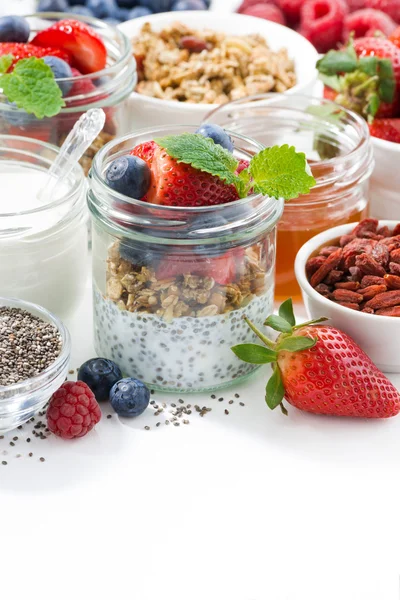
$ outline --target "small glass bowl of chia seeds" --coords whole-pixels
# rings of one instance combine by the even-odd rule
[[[12,430],[29,420],[34,414],[43,408],[53,394],[62,384],[67,376],[71,345],[69,332],[58,318],[40,306],[20,300],[0,297],[0,432]]]

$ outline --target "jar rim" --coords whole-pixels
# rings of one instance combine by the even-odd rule
[[[72,198],[76,195],[79,195],[79,191],[85,183],[85,176],[81,166],[78,162],[74,167],[70,175],[74,176],[74,181],[72,187],[68,185],[68,192],[56,200],[52,200],[48,203],[37,207],[15,212],[0,213],[0,218],[5,219],[17,217],[23,217],[40,213],[50,209],[57,208],[68,202]],[[43,141],[27,137],[3,134],[0,134],[0,153],[2,148],[2,142],[7,140],[16,142],[19,147],[24,142],[29,144],[38,146],[40,149],[46,152],[52,152],[54,156],[58,155],[60,151],[58,147]],[[49,169],[53,162],[48,156],[36,154],[33,151],[23,150],[16,148],[4,146],[4,148],[14,153],[18,153],[22,156],[26,157],[33,156],[33,157],[40,156],[41,160],[48,165]],[[20,165],[26,168],[34,169],[36,171],[43,172],[43,169],[34,164],[13,159],[11,160],[5,159],[4,162],[8,162]],[[0,164],[3,162],[0,155]]]

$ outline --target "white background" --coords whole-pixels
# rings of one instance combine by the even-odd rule
[[[0,442],[0,461],[7,458],[8,466],[0,466],[0,591],[9,598],[104,598],[148,600],[399,600],[400,466],[400,418],[381,422],[339,420],[310,416],[291,409],[288,418],[265,408],[263,392],[269,369],[260,371],[249,384],[222,393],[225,403],[212,402],[207,395],[192,401],[214,407],[204,419],[194,416],[189,426],[142,429],[158,420],[150,415],[130,422],[104,418],[93,433],[78,442],[65,442],[53,438],[26,444],[26,427],[14,449],[8,445],[15,432]],[[71,323],[74,368],[92,355],[90,293],[88,288],[86,302]],[[230,415],[223,414],[226,403],[238,391],[247,406],[229,405]],[[16,9],[18,0],[0,0],[0,10]],[[228,0],[219,0],[218,8],[228,7]],[[46,463],[39,463],[38,456],[46,457]],[[392,378],[400,387],[400,378]]]

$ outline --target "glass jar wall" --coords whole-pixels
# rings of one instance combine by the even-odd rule
[[[153,387],[174,391],[193,391],[208,390],[224,386],[247,376],[257,367],[238,360],[231,350],[232,345],[256,339],[243,319],[244,314],[260,326],[273,309],[276,225],[282,213],[284,202],[257,195],[228,204],[210,207],[188,208],[159,206],[128,198],[111,190],[104,182],[105,170],[114,158],[130,152],[137,144],[168,134],[177,134],[196,129],[175,127],[144,131],[113,142],[103,148],[95,157],[89,181],[90,189],[88,197],[93,225],[93,256],[95,348],[98,354],[116,361],[125,374],[139,378]],[[262,147],[247,138],[233,134],[237,158],[249,158]]]
[[[9,103],[5,97],[0,94],[0,134],[19,135],[36,139],[60,146],[81,115],[91,108],[103,108],[106,114],[106,121],[103,131],[86,152],[81,161],[86,175],[89,171],[93,157],[97,150],[116,136],[121,136],[129,131],[129,96],[137,83],[136,63],[132,55],[131,43],[126,36],[116,28],[96,19],[80,16],[79,20],[88,25],[102,38],[107,50],[107,64],[104,70],[86,75],[74,73],[74,77],[61,80],[63,89],[69,90],[64,98],[65,106],[58,114],[50,118],[39,119]],[[32,36],[52,25],[55,21],[77,17],[63,13],[38,13],[26,17],[30,25]]]
[[[322,231],[334,226],[361,220],[368,214],[369,190],[369,181],[374,165],[372,148],[367,125],[361,117],[328,101],[302,96],[292,96],[260,95],[227,104],[211,112],[204,121],[218,124],[243,135],[249,135],[264,146],[288,144],[305,153],[317,184],[308,194],[286,203],[278,228],[276,282],[276,298],[280,300],[290,297],[301,300],[301,294],[294,275],[294,263],[297,252],[305,242]]]

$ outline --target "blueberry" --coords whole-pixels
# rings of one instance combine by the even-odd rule
[[[203,0],[176,0],[172,6],[171,11],[178,11],[199,10],[207,10],[207,6]]]
[[[207,230],[214,228],[225,226],[229,221],[221,215],[215,214],[214,215],[208,214],[204,215],[199,215],[193,220],[191,228],[194,232],[202,229]],[[226,248],[220,248],[220,244],[196,244],[193,248],[193,252],[198,255],[219,256],[226,252]]]
[[[129,11],[129,19],[133,19],[141,17],[144,17],[153,14],[150,9],[146,8],[147,7],[138,6]]]
[[[111,389],[109,397],[112,407],[118,415],[125,417],[136,417],[142,414],[148,406],[150,398],[150,391],[141,381],[131,378],[125,378],[115,384]]]
[[[145,7],[149,9],[154,13],[167,12],[171,9],[172,0],[139,0],[138,2],[139,6]]]
[[[111,388],[119,381],[122,379],[122,373],[120,369],[113,361],[103,358],[95,358],[85,362],[79,369],[77,379],[86,383],[94,394],[98,402],[103,402],[108,401]]]
[[[5,16],[0,18],[0,42],[11,42],[24,43],[28,41],[30,33],[30,27],[27,21],[23,17],[17,16]]]
[[[130,19],[130,13],[131,11],[127,8],[118,8],[117,17],[121,22],[126,21]]]
[[[205,123],[195,132],[207,138],[211,138],[214,142],[230,152],[233,152],[234,146],[231,138],[227,132],[221,127],[217,125]]]
[[[93,13],[96,17],[100,19],[117,18],[118,11],[118,7],[115,0],[87,0],[86,5]]]
[[[81,5],[75,5],[71,8],[70,12],[77,15],[84,16],[93,17],[94,15],[93,11],[88,8],[88,7]]]
[[[117,0],[120,7],[131,9],[137,5],[137,0]]]
[[[151,173],[149,168],[143,160],[135,156],[127,155],[116,159],[112,162],[106,173],[106,182],[112,189],[131,198],[140,199],[145,195],[149,188],[151,179]]]
[[[120,19],[109,17],[111,18],[104,18],[102,19],[103,23],[106,23],[111,26],[116,26],[120,24],[121,23]]]
[[[161,248],[158,246],[144,245],[143,242],[136,242],[123,238],[120,243],[119,251],[122,258],[127,261],[138,267],[149,266],[154,267],[161,257],[162,253]]]
[[[38,12],[67,12],[69,8],[69,4],[67,0],[40,0],[38,6]]]
[[[46,64],[51,68],[56,79],[63,79],[72,78],[73,74],[71,69],[69,65],[63,60],[57,57],[53,56],[45,56],[43,59]],[[57,81],[58,86],[59,86],[63,96],[67,96],[71,89],[73,84],[72,80],[70,81]]]

